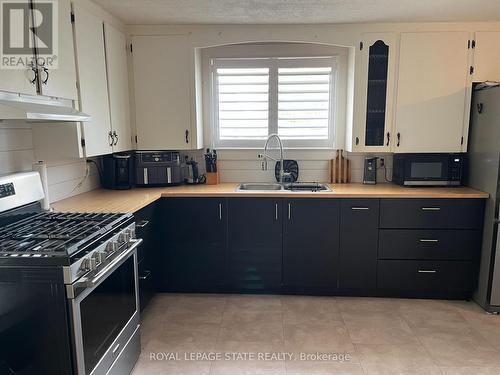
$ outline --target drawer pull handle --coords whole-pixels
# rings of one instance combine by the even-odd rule
[[[418,270],[418,273],[431,273],[433,274],[438,272],[435,270]]]
[[[147,280],[151,274],[151,271],[147,270],[146,269],[143,276],[139,276],[139,280]]]
[[[112,351],[113,356],[115,356],[120,348],[120,345],[122,344],[117,344],[116,346]]]
[[[136,223],[136,227],[139,228],[143,228],[147,226],[148,224],[149,226],[149,221],[147,220],[142,220],[144,221],[140,221]]]
[[[425,211],[439,211],[442,209],[439,207],[422,207],[422,210]]]
[[[425,243],[437,243],[440,241],[437,239],[420,239],[420,242]]]
[[[367,207],[351,207],[352,210],[368,210],[371,208]]]

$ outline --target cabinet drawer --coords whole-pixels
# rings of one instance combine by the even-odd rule
[[[404,291],[413,292],[471,292],[474,288],[474,263],[466,261],[424,261],[402,260],[379,260],[378,266],[377,288],[384,290]]]
[[[408,229],[412,228],[445,229],[478,229],[482,227],[483,209],[484,202],[482,200],[470,199],[382,199],[380,205],[380,228],[404,228]]]
[[[444,260],[473,260],[479,255],[481,240],[479,231],[474,230],[395,230],[384,229],[379,232],[379,244],[378,259],[399,259]]]
[[[369,227],[370,228],[378,228],[379,214],[379,209],[380,199],[347,199],[341,201],[341,224],[348,226],[356,226],[359,228]]]

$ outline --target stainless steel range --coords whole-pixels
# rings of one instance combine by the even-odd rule
[[[0,178],[0,348],[0,373],[15,374],[129,374],[140,353],[138,280],[137,273],[137,248],[143,240],[135,238],[135,224],[132,214],[74,213],[41,212],[38,202],[42,197],[38,173],[24,173]],[[2,350],[8,347],[22,338],[24,350]]]

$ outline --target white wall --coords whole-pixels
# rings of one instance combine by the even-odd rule
[[[89,164],[88,176],[85,178],[87,174],[87,164],[85,159],[67,159],[64,160],[48,162],[47,165],[49,192],[50,201],[54,202],[61,199],[97,188],[99,185],[99,176],[94,164]],[[32,170],[33,163],[36,161],[34,156],[32,134],[31,126],[38,126],[20,122],[11,123],[3,122],[0,125],[0,175],[5,174]],[[55,143],[53,147],[58,147]]]

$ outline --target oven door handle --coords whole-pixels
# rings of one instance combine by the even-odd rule
[[[100,271],[98,275],[92,279],[84,281],[87,287],[92,288],[96,286],[104,279],[108,276],[110,272],[114,270],[117,265],[121,264],[121,261],[127,258],[143,241],[142,239],[136,239],[129,242],[130,243],[134,243],[128,249],[123,252],[116,258],[104,268]]]

